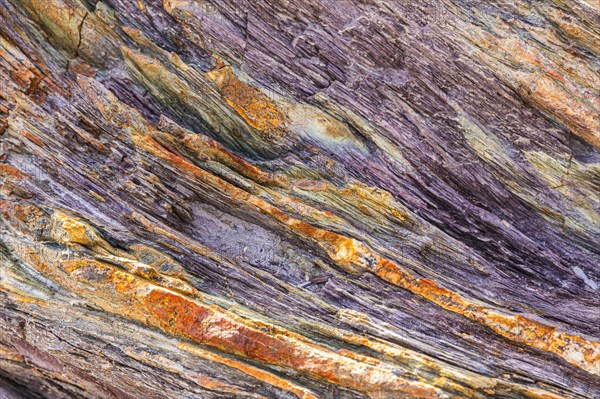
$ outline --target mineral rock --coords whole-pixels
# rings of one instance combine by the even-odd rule
[[[295,398],[308,399],[483,398],[576,399],[600,398],[600,6],[596,0],[503,1],[279,0],[0,0],[0,398]]]

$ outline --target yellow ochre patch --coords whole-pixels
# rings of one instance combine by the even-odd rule
[[[206,73],[205,77],[216,84],[227,104],[233,108],[250,126],[263,133],[270,139],[276,139],[281,137],[283,128],[286,121],[286,116],[262,91],[244,82],[237,77],[230,66],[226,64],[220,57],[215,56],[216,60],[215,64],[216,68]]]

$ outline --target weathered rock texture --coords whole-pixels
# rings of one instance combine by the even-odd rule
[[[600,177],[600,7],[595,0],[510,1],[282,0],[0,0],[0,324],[0,397],[5,398],[533,398],[597,398],[600,393],[599,199]]]

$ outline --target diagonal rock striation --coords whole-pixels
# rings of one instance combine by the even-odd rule
[[[488,398],[594,398],[600,395],[599,197],[600,145],[600,8],[591,1],[436,2],[237,0],[0,0],[0,397],[31,398]]]

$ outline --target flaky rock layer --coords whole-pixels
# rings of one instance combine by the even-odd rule
[[[0,0],[0,369],[0,397],[31,398],[513,398],[596,398],[600,393],[599,199],[600,186],[600,8],[591,1],[451,1],[420,2],[333,0],[224,0]]]

